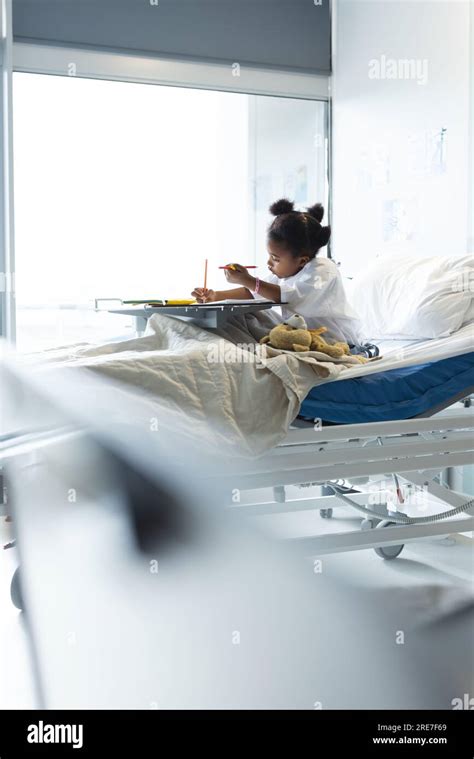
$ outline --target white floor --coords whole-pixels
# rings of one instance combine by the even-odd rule
[[[357,551],[325,556],[323,560],[327,569],[336,568],[344,573],[355,586],[368,588],[378,592],[390,589],[390,593],[397,593],[399,602],[410,607],[420,620],[432,617],[465,602],[472,592],[472,580],[473,540],[467,535],[455,535],[448,538],[438,538],[407,544],[397,560],[386,562],[379,558],[373,550]],[[17,563],[16,550],[0,550],[0,709],[36,709],[35,691],[24,615],[14,608],[10,599],[10,580]],[[319,534],[341,529],[358,529],[361,521],[348,510],[342,508],[337,510],[331,520],[323,520],[317,512],[304,512],[261,518],[271,521],[271,528],[280,534]],[[0,545],[11,539],[10,525],[0,516]]]

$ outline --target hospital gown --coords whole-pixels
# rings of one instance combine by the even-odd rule
[[[280,278],[270,273],[263,281],[279,285],[281,292],[281,301],[286,301],[287,305],[272,309],[271,318],[277,323],[285,321],[296,313],[303,316],[309,328],[327,327],[326,337],[347,342],[351,345],[356,345],[361,339],[359,319],[347,300],[341,276],[336,264],[330,259],[316,257],[310,261],[296,274],[287,278]],[[256,299],[263,299],[255,294]]]

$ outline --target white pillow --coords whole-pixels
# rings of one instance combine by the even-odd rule
[[[463,326],[474,322],[474,298],[473,298],[464,316],[463,322]]]
[[[461,328],[471,309],[474,293],[474,260],[473,256],[451,257],[434,256],[425,258],[406,255],[377,257],[356,280],[351,301],[360,317],[365,338],[434,338],[447,336]]]

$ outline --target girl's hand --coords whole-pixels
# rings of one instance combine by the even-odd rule
[[[239,284],[243,286],[247,284],[249,280],[249,275],[248,270],[244,267],[238,264],[226,264],[229,266],[231,265],[235,268],[231,269],[224,269],[225,276],[228,282],[235,284]]]
[[[206,288],[198,287],[193,290],[191,294],[200,303],[212,302],[218,299],[214,290]]]

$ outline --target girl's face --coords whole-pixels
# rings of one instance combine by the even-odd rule
[[[279,278],[287,278],[294,275],[303,268],[306,263],[310,260],[308,256],[303,256],[295,257],[280,243],[268,240],[267,247],[269,257],[267,262],[269,270]]]

